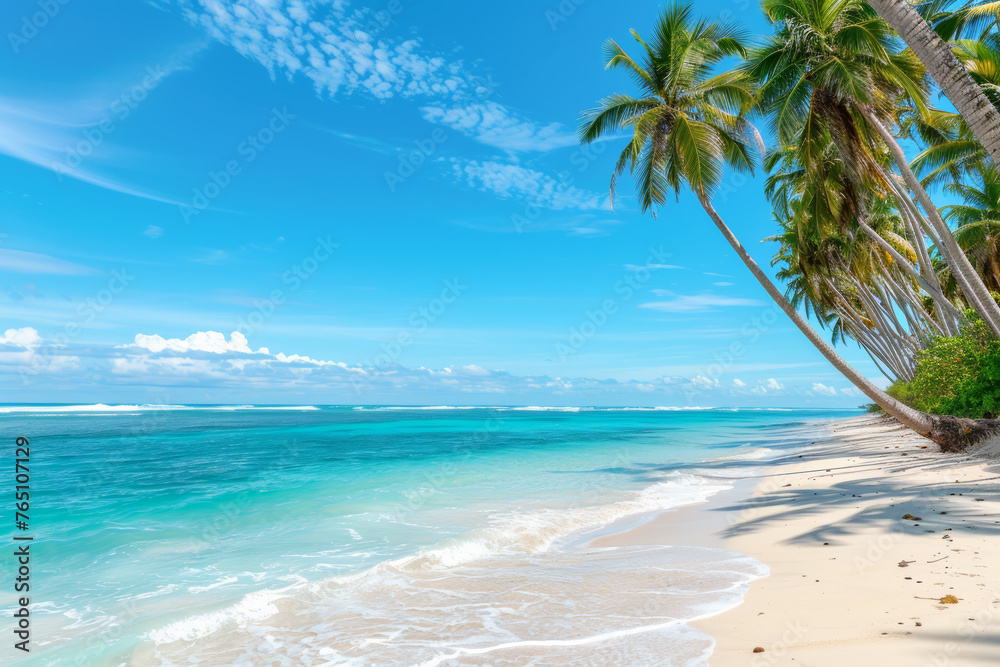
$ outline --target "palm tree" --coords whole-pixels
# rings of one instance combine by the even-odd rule
[[[641,92],[641,98],[617,93],[602,100],[599,107],[586,113],[580,129],[581,141],[586,144],[618,131],[630,131],[633,136],[619,157],[610,184],[613,199],[618,178],[627,166],[635,181],[643,213],[664,204],[672,190],[676,197],[684,183],[691,189],[714,224],[771,298],[829,361],[863,393],[906,426],[938,443],[946,451],[961,450],[991,434],[991,427],[969,420],[929,415],[913,409],[885,393],[841,358],[794,308],[750,256],[712,205],[710,197],[720,182],[725,166],[745,172],[753,169],[755,143],[758,154],[764,151],[759,135],[746,118],[754,102],[753,84],[745,72],[734,70],[713,74],[714,68],[728,57],[746,55],[745,32],[728,21],[694,20],[690,6],[672,5],[660,15],[651,38],[644,40],[635,31],[631,32],[643,52],[641,66],[612,39],[605,44],[606,68],[623,68]]]
[[[917,142],[926,147],[911,163],[911,169],[922,176],[921,183],[925,188],[949,182],[959,183],[966,174],[977,172],[988,158],[987,152],[976,139],[968,125],[960,114],[941,110],[931,110],[926,113],[918,113],[913,108],[900,112],[902,136]],[[979,40],[957,40],[953,46],[953,51],[993,105],[1000,110],[1000,34],[986,34]]]
[[[1000,19],[1000,2],[984,2],[977,4],[972,0],[968,0],[955,9],[956,0],[931,0],[915,6],[918,12],[942,39],[950,41],[963,37],[981,38],[996,28]]]
[[[973,80],[948,43],[944,41],[906,0],[870,0],[870,4],[878,13],[901,37],[925,66],[930,75],[964,118],[975,135],[986,149],[996,164],[1000,164],[1000,113]]]
[[[832,343],[854,339],[868,354],[888,379],[912,381],[914,374],[916,353],[929,338],[916,322],[931,320],[922,305],[912,294],[906,281],[892,280],[873,243],[859,252],[858,245],[828,229],[817,229],[808,213],[808,204],[797,199],[792,205],[794,217],[778,221],[783,233],[765,240],[779,241],[782,245],[771,264],[782,266],[776,276],[787,283],[786,296],[793,306],[805,308],[807,315],[812,314],[822,327],[832,330]],[[897,315],[904,312],[908,321],[901,323]]]
[[[883,150],[871,135],[873,131],[889,152],[904,181],[927,213],[932,241],[938,246],[964,294],[1000,338],[1000,309],[955,242],[948,227],[912,170],[898,141],[885,127],[895,121],[897,100],[906,97],[921,114],[926,109],[923,67],[907,52],[900,52],[887,26],[865,1],[859,0],[764,0],[763,7],[769,19],[777,24],[777,31],[764,46],[753,51],[747,69],[760,83],[759,97],[783,146],[795,142],[799,147],[799,158],[807,169],[819,160],[829,140],[834,141],[846,170],[848,192],[858,199],[843,211],[850,217],[865,217],[858,207],[866,190],[883,187],[894,191],[908,222],[913,222],[911,242],[922,251],[925,280],[936,282],[925,252],[923,217],[902,186],[877,158]]]
[[[982,165],[973,184],[959,183],[948,186],[949,191],[963,198],[964,203],[945,207],[945,218],[956,225],[955,238],[992,291],[1000,293],[1000,171],[995,165]]]
[[[831,326],[834,343],[851,337],[868,352],[882,372],[891,379],[911,380],[915,369],[915,353],[926,346],[933,336],[957,334],[964,319],[941,292],[934,289],[912,265],[918,261],[918,252],[907,239],[907,226],[899,212],[891,208],[888,197],[867,193],[864,209],[869,223],[860,222],[856,230],[840,224],[840,209],[845,187],[841,165],[831,144],[823,155],[822,169],[807,170],[799,166],[794,148],[786,147],[770,151],[764,162],[771,173],[764,188],[773,205],[782,233],[768,240],[780,241],[781,247],[772,264],[782,265],[777,277],[788,284],[787,295],[793,306],[805,305],[807,315],[813,313],[822,326]],[[921,296],[919,288],[926,290],[928,297]],[[815,177],[822,170],[823,178]]]
[[[965,175],[978,169],[989,156],[975,137],[960,114],[941,110],[930,110],[927,114],[901,113],[901,136],[923,146],[923,150],[910,162],[911,170],[920,176],[922,186],[926,189],[936,186],[961,182]]]
[[[976,40],[967,39],[957,40],[953,46],[953,52],[969,73],[971,78],[979,85],[985,95],[996,108],[1000,109],[1000,72],[997,68],[1000,64],[1000,35],[993,33]]]

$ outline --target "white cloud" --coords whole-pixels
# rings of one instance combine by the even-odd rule
[[[715,377],[700,373],[692,377],[665,374],[652,379],[526,376],[471,363],[440,368],[406,367],[390,361],[378,365],[353,363],[286,352],[271,353],[267,347],[253,348],[239,331],[228,335],[214,331],[200,331],[183,338],[169,338],[156,334],[137,334],[132,342],[112,348],[53,345],[32,328],[8,329],[0,337],[0,375],[29,375],[102,391],[110,386],[144,388],[158,387],[197,388],[198,393],[213,387],[220,390],[219,397],[236,395],[232,390],[244,391],[243,396],[259,396],[259,403],[309,395],[314,402],[429,403],[468,395],[471,402],[480,402],[485,395],[505,395],[493,404],[575,405],[633,405],[644,406],[731,405],[734,397],[804,396],[801,386],[788,389],[773,377],[752,385],[737,378],[725,384]],[[702,401],[692,402],[697,392],[702,392]]]
[[[17,372],[24,375],[48,374],[65,371],[78,367],[79,358],[73,356],[65,355],[55,346],[44,347],[44,342],[38,331],[31,327],[15,328],[7,329],[0,338],[0,367],[6,372]]]
[[[163,228],[155,225],[149,225],[143,233],[150,238],[155,239],[159,238],[163,236],[164,232]]]
[[[562,183],[544,173],[516,165],[489,161],[482,162],[471,160],[451,159],[453,174],[469,186],[505,199],[512,198],[522,202],[553,210],[576,209],[583,210],[610,209],[609,197]]]
[[[821,395],[830,396],[836,396],[838,392],[835,388],[827,386],[821,383],[813,383],[812,388],[813,392]]]
[[[459,65],[421,51],[419,42],[413,39],[399,40],[379,39],[369,22],[373,12],[368,9],[351,10],[347,2],[324,3],[311,0],[292,0],[282,3],[263,3],[256,0],[239,0],[223,3],[212,0],[183,2],[187,19],[202,27],[214,38],[264,66],[273,77],[280,71],[290,79],[299,73],[311,80],[317,92],[331,97],[360,91],[382,100],[396,96],[447,95],[461,89],[474,89],[470,81],[463,76]]]
[[[769,378],[766,380],[759,383],[751,388],[751,392],[758,395],[764,395],[773,392],[779,392],[784,390],[784,385],[780,383],[774,378]]]
[[[182,340],[177,338],[165,339],[159,335],[151,335],[137,334],[133,343],[120,347],[125,348],[137,348],[156,353],[167,351],[174,353],[184,353],[197,351],[221,354],[228,352],[236,352],[246,354],[269,354],[268,348],[261,348],[256,351],[251,349],[245,336],[239,332],[233,332],[227,342],[224,334],[212,331],[204,332],[199,331]]]
[[[706,312],[718,307],[745,306],[761,306],[765,304],[755,299],[723,296],[708,294],[700,295],[679,295],[669,301],[652,302],[640,304],[640,307],[664,312],[684,313],[689,312]],[[653,291],[663,297],[662,291]]]
[[[162,65],[136,72],[128,79],[87,82],[87,96],[75,98],[71,90],[58,91],[52,96],[57,102],[45,102],[26,97],[0,97],[0,153],[53,170],[62,178],[69,177],[107,189],[144,198],[173,204],[177,202],[137,188],[107,173],[106,167],[128,167],[134,160],[134,154],[115,146],[114,133],[133,111],[141,90],[144,99],[168,76],[187,67],[187,63],[206,45],[199,43],[184,46],[165,57]]]
[[[353,7],[346,1],[289,0],[283,3],[257,0],[236,0],[224,4],[213,0],[181,0],[186,18],[207,31],[209,35],[264,66],[273,78],[279,71],[290,79],[302,75],[311,81],[317,93],[332,98],[359,92],[381,100],[397,97],[423,99],[429,102],[420,109],[423,119],[455,130],[485,144],[509,151],[545,151],[578,144],[575,135],[559,123],[539,124],[526,119],[508,107],[487,99],[498,84],[469,68],[461,60],[450,60],[427,50],[419,39],[389,37],[383,32],[374,10],[366,7]]]
[[[19,347],[29,349],[37,347],[41,345],[43,341],[37,331],[31,327],[25,327],[23,328],[6,330],[0,338],[0,345],[5,345]]]
[[[503,394],[515,396],[539,393],[570,401],[574,397],[587,396],[586,402],[601,403],[600,397],[656,395],[665,400],[671,395],[681,397],[680,390],[692,382],[675,376],[645,381],[513,375],[504,370],[490,369],[474,364],[441,368],[409,368],[394,364],[376,367],[313,358],[299,354],[271,353],[264,347],[252,349],[244,335],[234,331],[228,338],[220,332],[202,331],[182,339],[142,334],[136,335],[135,342],[114,348],[111,358],[101,355],[94,359],[110,368],[112,383],[143,386],[169,386],[232,387],[266,390],[333,390],[345,398],[382,393],[407,397],[410,402],[423,395],[432,396],[443,392],[458,392],[464,395]],[[697,381],[707,388],[718,388],[718,380],[702,378]],[[25,340],[38,341],[34,333],[18,333]]]
[[[578,139],[557,122],[541,126],[521,118],[510,109],[493,101],[455,106],[425,106],[421,110],[426,120],[452,128],[482,143],[509,151],[543,151],[577,145]]]
[[[0,271],[14,273],[37,274],[74,275],[92,275],[98,272],[88,267],[69,261],[38,253],[6,249],[0,249]]]
[[[194,380],[220,385],[266,385],[297,384],[309,380],[320,381],[331,373],[345,378],[351,373],[365,373],[358,367],[349,367],[346,363],[315,359],[305,355],[277,353],[272,355],[266,346],[254,350],[249,346],[247,338],[241,332],[232,332],[228,340],[222,332],[206,331],[193,334],[184,339],[166,339],[159,335],[136,334],[134,343],[117,347],[122,352],[111,360],[111,370],[117,376],[161,381],[170,379],[188,381]]]
[[[692,384],[702,389],[712,389],[719,388],[720,384],[718,378],[710,378],[700,375],[698,375],[691,380]]]

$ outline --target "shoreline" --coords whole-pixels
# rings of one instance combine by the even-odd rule
[[[936,453],[933,443],[879,417],[855,417],[826,424],[827,432],[791,454],[758,463],[758,474],[702,503],[656,514],[642,524],[594,538],[592,546],[678,544],[729,549],[754,558],[768,566],[771,575],[752,582],[740,605],[688,625],[713,637],[716,646],[708,661],[712,667],[785,665],[840,666],[845,664],[870,665],[973,666],[998,664],[1000,648],[1000,461]],[[940,597],[955,595],[958,604],[941,604]],[[920,520],[903,521],[903,515],[917,516]]]
[[[397,591],[406,590],[406,606],[420,610],[426,628],[448,628],[458,617],[449,612],[457,598],[472,606],[461,622],[475,625],[477,609],[493,609],[520,639],[489,644],[457,632],[448,652],[432,658],[445,665],[454,648],[454,664],[521,664],[534,658],[573,664],[679,664],[725,666],[888,664],[931,666],[994,664],[1000,651],[1000,587],[993,567],[1000,548],[1000,462],[937,454],[929,442],[878,418],[854,417],[761,423],[766,430],[727,442],[744,444],[734,454],[675,466],[637,465],[652,490],[665,480],[711,491],[664,510],[652,504],[597,527],[563,534],[555,549],[528,550],[524,556],[500,550],[447,568],[386,566],[376,573],[391,585],[332,577],[300,589],[305,593],[265,599],[250,593],[237,604],[156,627],[198,632],[154,645],[147,637],[126,651],[132,664],[154,664],[160,655],[182,659],[193,652],[216,656],[221,664],[232,657],[260,655],[254,642],[261,632],[279,639],[288,656],[348,656],[373,643],[385,647],[387,664],[445,643],[437,630],[415,630],[394,648],[388,629],[400,618]],[[372,612],[360,622],[351,605],[361,605]],[[937,603],[944,594],[960,598],[955,606]],[[356,646],[357,639],[370,636],[387,640]],[[227,625],[201,632],[224,615]],[[902,522],[904,512],[922,519]]]

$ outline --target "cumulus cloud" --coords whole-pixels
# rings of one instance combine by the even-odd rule
[[[776,392],[784,391],[784,385],[779,382],[774,378],[769,378],[755,385],[751,388],[751,392],[758,395],[762,395]]]
[[[25,327],[23,328],[6,330],[0,338],[0,345],[30,349],[40,346],[43,342],[41,337],[35,329],[31,327]]]
[[[837,389],[828,386],[821,383],[813,383],[811,391],[817,394],[827,396],[836,396],[838,392],[837,393]]]
[[[457,158],[451,160],[453,173],[459,180],[476,189],[493,194],[504,199],[515,199],[522,202],[553,210],[576,209],[582,210],[611,209],[608,197],[561,182],[549,175],[522,166],[491,161],[462,160]]]
[[[170,338],[157,334],[137,334],[132,342],[113,347],[54,345],[33,328],[26,327],[6,330],[0,337],[0,375],[28,375],[101,388],[110,385],[133,387],[219,388],[231,396],[231,388],[261,396],[260,402],[277,402],[290,396],[315,395],[315,401],[357,403],[395,401],[432,404],[445,396],[455,397],[468,396],[470,403],[481,402],[484,396],[497,395],[496,404],[507,405],[522,402],[552,400],[538,405],[627,405],[645,406],[732,405],[734,397],[757,399],[767,396],[805,395],[807,387],[786,387],[773,377],[752,384],[737,378],[723,384],[718,378],[702,374],[691,377],[664,375],[651,379],[622,379],[536,375],[519,375],[473,363],[452,365],[441,368],[406,367],[390,359],[378,362],[350,363],[289,352],[272,353],[267,347],[253,347],[241,332],[200,331],[183,338]],[[820,383],[814,383],[813,390],[828,395]],[[832,394],[850,396],[849,390],[836,391]]]
[[[228,352],[236,352],[246,354],[269,354],[268,348],[261,348],[255,352],[249,346],[246,338],[241,332],[233,332],[228,341],[223,333],[210,331],[206,332],[199,331],[181,340],[176,338],[166,339],[159,335],[137,334],[133,343],[121,347],[128,348],[137,348],[156,353],[167,351],[173,353],[184,353],[196,351],[220,354]]]
[[[57,346],[46,346],[38,331],[31,327],[10,328],[0,338],[0,368],[5,372],[26,375],[64,371],[78,367],[80,361],[77,357],[64,354]]]
[[[719,388],[720,384],[718,378],[710,378],[700,375],[698,375],[691,380],[692,384],[701,389],[712,389]]]
[[[243,335],[235,331],[228,339],[221,332],[197,332],[184,339],[139,334],[133,343],[116,348],[118,354],[110,360],[112,374],[122,382],[186,386],[190,385],[283,388],[293,387],[326,388],[338,390],[346,396],[360,396],[369,391],[404,391],[409,395],[437,391],[448,391],[466,394],[516,394],[537,390],[556,395],[567,395],[582,391],[596,391],[609,394],[667,387],[664,383],[620,382],[585,378],[517,377],[503,370],[493,370],[474,364],[441,368],[408,368],[392,363],[382,366],[349,365],[340,361],[317,359],[298,354],[272,353],[266,348],[252,349]]]
[[[266,385],[295,384],[309,380],[322,381],[323,377],[340,375],[342,380],[352,373],[365,372],[358,367],[349,367],[346,363],[316,359],[304,355],[279,353],[273,354],[265,347],[252,349],[243,333],[232,332],[228,340],[222,332],[200,331],[183,339],[173,338],[168,339],[158,335],[137,334],[133,343],[116,347],[121,352],[111,360],[111,370],[116,376],[157,381],[174,380],[206,382],[225,386],[247,384],[254,386]]]
[[[682,390],[693,385],[691,381],[674,375],[646,381],[602,379],[579,377],[520,376],[475,364],[455,365],[442,368],[410,368],[391,362],[379,365],[348,364],[342,361],[318,359],[298,354],[272,353],[266,347],[252,348],[242,333],[234,332],[227,337],[222,332],[202,331],[183,338],[167,338],[157,334],[138,334],[133,342],[113,348],[110,355],[101,354],[93,361],[106,366],[94,368],[113,383],[140,386],[165,386],[234,387],[272,392],[286,390],[330,390],[346,400],[372,395],[406,396],[411,402],[419,396],[435,397],[444,392],[462,395],[506,395],[509,402],[518,396],[541,395],[569,402],[602,403],[601,396],[613,401],[625,396],[650,396],[650,401],[667,400],[684,401]],[[42,345],[36,331],[19,331],[6,334],[7,338],[26,344]],[[718,380],[698,379],[703,387],[718,388]]]

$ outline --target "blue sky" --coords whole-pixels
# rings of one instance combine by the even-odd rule
[[[610,92],[631,91],[625,75],[602,70],[601,45],[609,37],[631,46],[630,27],[646,33],[660,8],[656,3],[569,2],[436,3],[395,0],[370,4],[292,0],[93,2],[11,0],[0,9],[0,180],[0,402],[122,402],[854,406],[863,401],[772,305],[689,194],[652,216],[639,214],[630,182],[622,182],[613,212],[608,202],[608,178],[622,139],[580,148],[574,134],[580,114]],[[759,178],[729,177],[715,205],[765,267],[777,245],[756,243],[775,229]],[[732,14],[759,35],[768,29],[755,4],[720,0],[696,5],[706,15]],[[879,373],[860,349],[841,351],[874,379]]]

